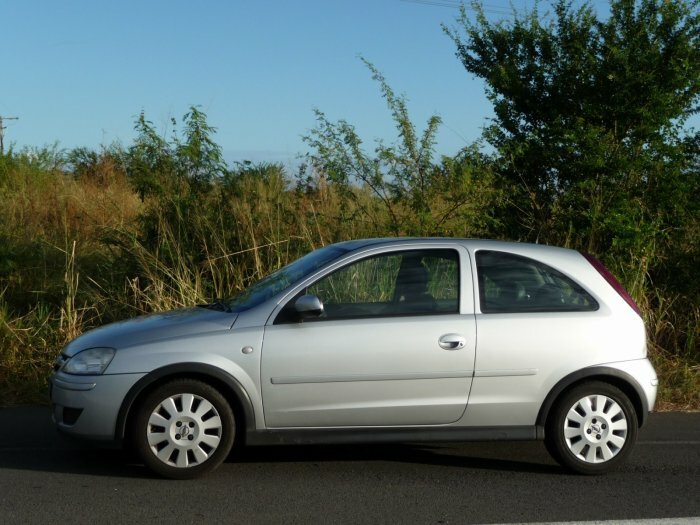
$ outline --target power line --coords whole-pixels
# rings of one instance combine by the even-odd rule
[[[405,3],[411,3],[424,5],[458,9],[463,6],[468,10],[475,10],[472,6],[459,1],[441,0],[400,0]],[[512,10],[502,6],[486,4],[482,4],[482,8],[485,13],[497,15],[503,15],[508,16],[513,14]]]
[[[0,116],[0,155],[4,155],[4,131],[7,127],[3,125],[3,120],[17,120],[20,118],[18,117],[6,117]]]
[[[454,9],[459,9],[463,6],[466,10],[477,11],[472,5],[468,4],[462,0],[399,0],[402,2],[430,6],[442,7]],[[479,5],[482,11],[487,14],[506,16],[514,15],[515,11],[515,5],[512,0],[509,8],[504,5],[490,4],[482,1]],[[583,6],[588,5],[597,13],[609,6],[608,0],[574,0],[572,5],[577,6]],[[523,12],[527,12],[531,5],[537,5],[537,0],[521,0]]]

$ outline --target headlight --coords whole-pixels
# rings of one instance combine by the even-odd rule
[[[99,375],[103,373],[113,358],[115,353],[114,348],[91,348],[80,352],[67,360],[61,370],[66,373],[80,375]]]

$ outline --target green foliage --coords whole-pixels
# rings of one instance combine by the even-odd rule
[[[125,174],[124,168],[126,155],[123,149],[117,143],[107,147],[103,147],[98,151],[83,147],[76,148],[67,152],[63,159],[68,170],[75,178],[90,178],[92,182],[98,185],[106,186],[113,181],[115,177],[123,177]]]
[[[553,3],[553,12],[545,17],[537,9],[515,17],[512,22],[490,23],[477,3],[477,16],[473,22],[463,8],[458,29],[445,29],[457,45],[457,54],[467,71],[485,80],[488,95],[494,106],[495,118],[485,136],[499,153],[500,175],[512,194],[510,235],[549,242],[565,241],[600,253],[612,248],[633,249],[662,243],[670,225],[684,221],[686,207],[667,206],[678,199],[687,200],[687,159],[683,151],[682,123],[696,110],[700,91],[700,15],[697,1],[612,0],[610,18],[600,21],[587,3],[575,9],[570,1],[560,0]]]
[[[130,250],[135,245],[155,254],[154,262],[165,268],[179,268],[183,271],[188,267],[196,268],[203,264],[214,231],[209,228],[209,222],[216,222],[208,213],[213,210],[211,203],[217,182],[226,174],[226,168],[219,145],[213,139],[216,130],[207,123],[205,114],[193,105],[182,119],[183,130],[178,134],[177,123],[173,118],[173,136],[169,141],[158,135],[151,122],[147,120],[143,111],[139,116],[135,126],[137,137],[125,156],[125,171],[146,206],[140,217],[142,225],[140,234],[116,235],[112,239],[119,248]],[[192,294],[185,294],[186,298],[193,299]],[[205,294],[213,290],[200,290]],[[140,258],[142,263],[149,259]],[[174,275],[166,271],[165,275]]]
[[[378,141],[372,154],[367,153],[353,125],[344,120],[333,123],[320,111],[316,109],[317,125],[304,140],[314,150],[310,157],[311,165],[349,200],[359,203],[357,185],[368,190],[378,199],[378,203],[363,210],[375,223],[386,216],[384,229],[394,235],[434,235],[450,233],[449,222],[459,216],[464,217],[469,204],[474,204],[472,190],[482,182],[480,188],[488,188],[490,172],[487,159],[474,149],[466,150],[458,160],[445,159],[441,166],[434,163],[434,149],[436,136],[441,120],[436,114],[430,117],[423,132],[419,134],[410,118],[405,97],[395,94],[380,71],[371,63],[363,59],[374,80],[378,82],[382,96],[386,101],[397,131],[398,137],[396,144],[387,145]]]
[[[221,147],[213,141],[213,135],[217,130],[207,123],[205,114],[195,106],[191,106],[189,112],[184,115],[183,120],[185,127],[183,134],[185,140],[174,139],[174,154],[179,174],[187,178],[195,185],[206,189],[205,184],[226,173],[227,168],[222,156]]]
[[[207,123],[205,114],[196,106],[192,106],[182,119],[184,129],[178,134],[176,120],[172,119],[173,135],[170,141],[160,136],[142,111],[135,124],[137,136],[132,146],[128,149],[125,160],[127,174],[143,200],[150,195],[160,196],[171,193],[204,192],[209,191],[209,183],[225,174],[227,170],[220,147],[213,139],[216,129]]]
[[[172,154],[170,145],[158,134],[150,121],[146,120],[143,110],[139,116],[134,128],[137,133],[137,138],[127,152],[127,173],[135,188],[142,200],[148,195],[162,195],[166,190],[163,185],[167,180],[175,177],[175,160]]]

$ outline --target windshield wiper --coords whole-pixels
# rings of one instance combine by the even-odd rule
[[[222,299],[218,298],[214,298],[212,303],[202,304],[197,306],[214,310],[222,311],[230,313],[231,311],[229,307]]]

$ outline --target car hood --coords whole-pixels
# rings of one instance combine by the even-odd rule
[[[70,357],[87,348],[103,347],[120,348],[135,346],[141,344],[181,336],[205,333],[230,329],[239,314],[199,307],[189,308],[141,316],[131,319],[106,325],[89,331],[75,339],[64,348],[63,354]]]

